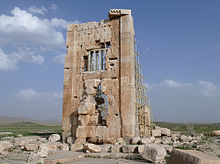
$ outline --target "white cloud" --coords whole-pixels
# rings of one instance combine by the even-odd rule
[[[194,84],[190,83],[183,83],[170,79],[166,79],[162,80],[162,82],[155,83],[151,84],[148,84],[148,88],[151,90],[153,89],[157,89],[161,91],[167,92],[167,88],[168,89],[170,94],[173,91],[169,89],[171,89],[180,89],[179,91],[185,92],[186,91],[187,91],[189,95],[198,94],[204,97],[215,97],[219,94],[220,96],[220,88],[216,86],[213,82],[209,81],[197,81],[199,82]]]
[[[18,48],[18,52],[13,54],[15,55],[14,56],[20,61],[26,62],[30,63],[41,64],[44,62],[44,57],[39,54],[36,54],[35,50],[34,50],[30,48],[24,47],[20,48],[22,47]]]
[[[50,99],[52,99],[50,98],[55,99],[53,98],[58,99],[62,98],[62,92],[39,92],[33,89],[34,88],[30,88],[28,89],[22,89],[18,91],[15,95],[15,96],[20,98],[21,99],[28,101],[37,99],[37,100],[41,99],[43,100]]]
[[[29,100],[33,99],[38,96],[38,92],[37,92],[31,88],[29,89],[23,89],[19,90],[19,91],[16,95],[25,100]]]
[[[3,44],[12,43],[18,45],[30,43],[36,45],[47,46],[55,48],[59,48],[64,46],[64,38],[62,33],[60,30],[65,27],[63,26],[58,26],[58,22],[55,27],[53,25],[51,20],[47,19],[42,19],[36,16],[34,16],[30,13],[17,7],[16,7],[11,11],[12,15],[12,16],[1,15],[0,18],[0,43]],[[68,22],[62,19],[60,19],[64,21],[62,23],[66,22],[66,24],[70,24]]]
[[[48,51],[53,51],[55,55],[60,56],[56,58],[61,59],[63,57],[56,52],[62,53],[61,52],[65,51],[65,42],[63,33],[69,23],[70,24],[79,23],[79,21],[75,21],[71,22],[59,18],[45,19],[32,15],[34,13],[42,14],[47,11],[43,6],[39,9],[33,6],[29,8],[29,12],[16,7],[11,11],[11,15],[0,15],[0,47],[2,48],[7,47],[11,51],[12,56],[7,55],[1,51],[0,63],[6,63],[0,66],[0,70],[4,70],[17,68],[16,65],[18,61],[39,64],[43,64],[44,60],[43,54]],[[63,59],[59,61],[63,62]]]
[[[40,7],[42,8],[37,8],[36,6],[32,6],[27,10],[30,12],[34,14],[39,14],[44,15],[46,11],[47,13],[48,10],[43,6]]]
[[[15,58],[14,59],[12,55],[8,55],[4,53],[2,49],[0,47],[0,70],[12,70],[17,68],[16,63],[17,65],[17,60]]]
[[[208,97],[215,97],[217,93],[217,88],[215,84],[209,81],[199,81],[199,85],[201,86],[201,91],[203,96]]]
[[[59,7],[55,4],[51,4],[50,9],[53,9],[51,10],[56,11],[58,8]]]
[[[189,83],[181,83],[171,79],[163,79],[165,80],[161,80],[163,81],[158,83],[153,83],[153,84],[149,86],[154,87],[162,87],[167,88],[165,87],[172,88],[187,87],[189,87],[193,85]]]
[[[53,62],[59,64],[64,64],[65,60],[65,54],[61,54],[57,56],[56,55],[53,59]]]

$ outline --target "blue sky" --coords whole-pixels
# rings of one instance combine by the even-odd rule
[[[40,0],[36,1],[30,0],[1,0],[0,13],[0,115],[14,117],[30,117],[36,119],[61,119],[62,111],[62,101],[63,71],[64,63],[66,30],[67,24],[76,23],[81,23],[91,21],[99,21],[103,19],[107,19],[109,9],[116,8],[132,9],[132,14],[134,19],[136,36],[138,48],[141,56],[141,62],[148,89],[148,95],[151,99],[152,111],[155,120],[160,121],[183,122],[220,122],[220,7],[220,0],[165,0],[160,0],[118,1],[114,0],[110,1],[98,0],[91,1],[87,0],[75,1],[68,0],[62,1],[55,0],[45,1]]]

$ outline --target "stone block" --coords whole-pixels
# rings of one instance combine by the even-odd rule
[[[212,131],[211,134],[213,136],[220,136],[220,130],[214,130],[216,131]]]
[[[133,153],[138,152],[138,145],[123,145],[122,147],[122,151],[125,153]]]
[[[78,118],[78,125],[83,126],[87,126],[89,124],[90,120],[90,115],[79,115]]]
[[[8,152],[13,146],[9,141],[0,141],[0,154],[4,154],[4,152]]]
[[[156,137],[160,137],[161,135],[161,130],[159,129],[156,129],[152,130],[152,136]]]
[[[76,132],[76,137],[79,138],[86,138],[87,136],[87,130],[86,126],[78,126]]]
[[[193,150],[184,150],[174,149],[171,154],[169,164],[201,164],[219,164],[220,162],[220,158],[206,154]]]
[[[97,145],[93,144],[86,143],[85,145],[84,143],[84,150],[86,151],[87,150],[92,153],[100,153],[101,151],[101,147]]]
[[[164,162],[166,155],[166,151],[164,147],[156,144],[147,144],[149,145],[145,145],[144,152],[143,151],[142,156],[143,158],[153,162],[154,163],[160,163]]]

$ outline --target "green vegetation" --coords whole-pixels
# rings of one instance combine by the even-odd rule
[[[12,134],[6,135],[2,135],[0,134],[0,140],[2,137],[17,136],[18,134],[22,134],[24,136],[32,136],[36,135],[41,136],[48,136],[53,133],[61,133],[61,125],[44,125],[36,123],[30,122],[16,122],[18,123],[5,124],[1,124],[0,127],[0,133],[2,132],[12,132]]]
[[[190,134],[193,130],[196,133],[202,133],[207,136],[209,136],[211,132],[211,131],[215,130],[219,130],[220,128],[220,123],[206,124],[196,124],[198,123],[190,124],[178,123],[162,122],[154,122],[155,125],[165,128],[168,128],[172,130],[170,131],[179,131],[183,133],[184,134]]]

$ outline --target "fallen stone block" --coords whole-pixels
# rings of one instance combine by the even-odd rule
[[[213,136],[220,136],[220,130],[214,130],[216,131],[212,131],[211,134]]]
[[[14,146],[23,146],[37,140],[38,137],[36,136],[32,136],[34,137],[25,137],[15,138]]]
[[[101,151],[101,147],[94,144],[90,144],[86,143],[85,145],[84,143],[84,150],[86,151],[87,150],[92,153],[100,153]]]
[[[39,148],[39,150],[37,154],[37,156],[42,157],[47,157],[49,151],[56,151],[57,149],[57,145],[55,145],[51,143],[47,143],[45,144],[41,144]]]
[[[101,149],[101,153],[106,153],[110,151],[111,147],[111,145],[109,144],[103,144],[105,145],[100,145]]]
[[[51,164],[64,163],[68,163],[72,162],[76,160],[83,159],[84,157],[84,155],[83,154],[78,152],[64,151],[56,151],[58,152],[53,152],[53,154],[48,155],[48,157],[44,160],[44,164]]]
[[[133,153],[138,152],[137,148],[138,150],[138,145],[123,145],[122,148],[123,153]]]
[[[117,153],[121,152],[122,148],[122,145],[112,145],[111,148],[111,153]]]
[[[55,142],[60,141],[61,138],[59,134],[53,134],[49,136],[48,141],[51,142]]]
[[[161,135],[170,136],[171,136],[171,130],[166,128],[160,128],[161,134]]]
[[[189,142],[193,139],[192,138],[191,136],[181,135],[180,138],[181,141],[185,142]]]
[[[0,154],[4,154],[8,152],[13,146],[9,141],[0,141]]]
[[[141,142],[141,138],[139,137],[135,137],[131,139],[131,144],[139,144]]]
[[[142,138],[140,143],[143,144],[148,144],[152,143],[151,139],[149,138]]]
[[[37,145],[39,144],[27,144],[23,146],[23,150],[29,151],[33,151],[37,150],[39,146]]]
[[[160,163],[164,162],[166,155],[166,151],[164,147],[156,144],[147,144],[149,145],[145,145],[144,152],[143,151],[142,156],[145,160],[146,159],[155,163]]]
[[[193,150],[184,150],[174,149],[171,154],[169,164],[219,164],[220,162],[220,158],[206,154]]]
[[[161,135],[161,130],[159,129],[156,129],[152,130],[152,136],[156,137],[160,137]]]

